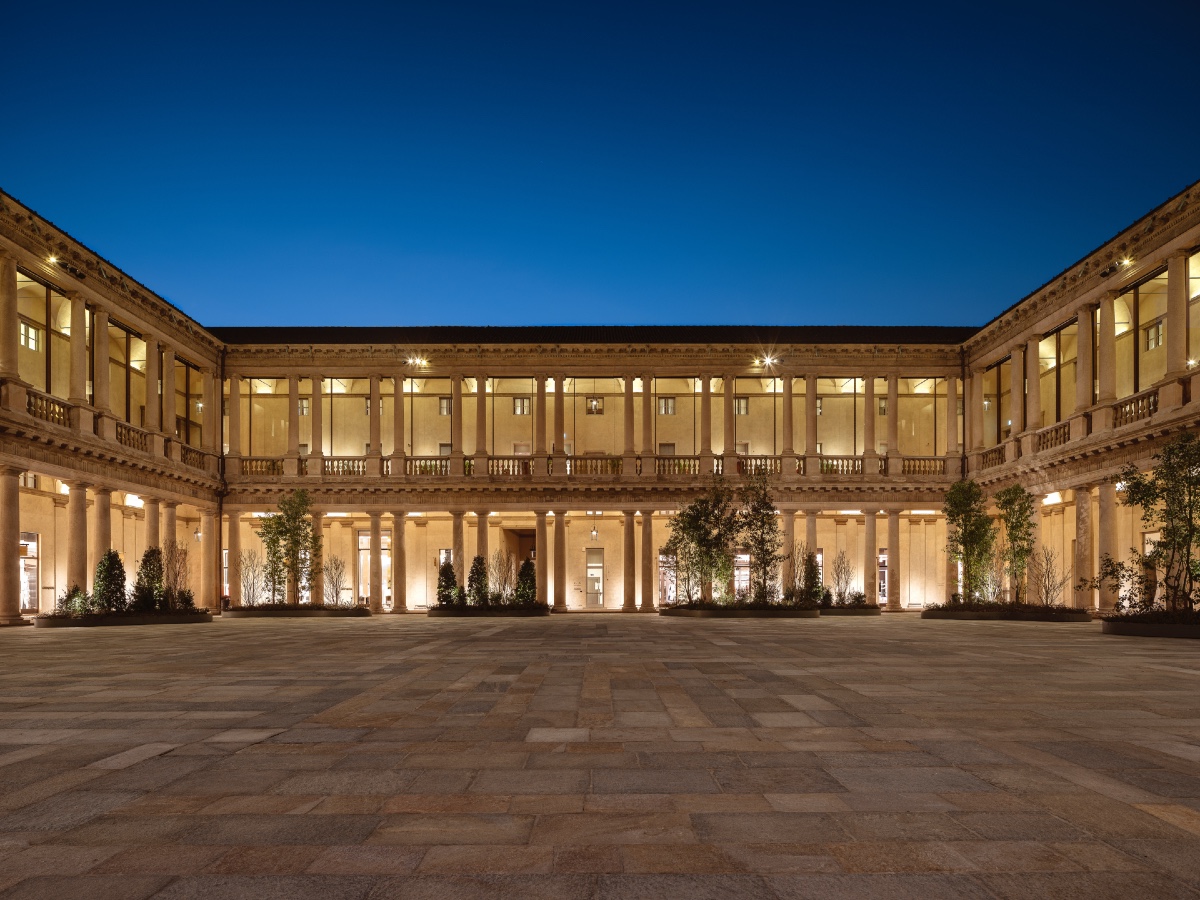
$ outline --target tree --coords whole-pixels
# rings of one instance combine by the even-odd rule
[[[473,560],[468,574],[467,587],[468,598],[471,603],[478,606],[487,606],[489,601],[488,590],[487,563],[483,556],[476,555]]]
[[[488,564],[488,583],[490,593],[497,596],[503,601],[507,602],[512,599],[517,577],[518,567],[515,556],[504,550],[496,550],[492,554]]]
[[[746,548],[750,557],[750,596],[756,602],[772,602],[777,598],[779,591],[778,574],[782,541],[780,532],[778,511],[772,500],[767,475],[761,472],[748,476],[741,491],[742,508],[739,518],[741,544]]]
[[[189,586],[190,578],[190,567],[188,546],[184,543],[167,541],[162,547],[162,592],[159,608],[168,611],[190,609],[194,608],[194,596]]]
[[[514,605],[521,606],[532,606],[537,604],[537,586],[535,565],[532,559],[526,558],[522,563],[518,572],[513,598]]]
[[[1147,531],[1157,531],[1159,536],[1151,542],[1149,552],[1132,551],[1130,561],[1124,565],[1106,556],[1101,562],[1101,581],[1120,585],[1120,576],[1124,572],[1126,605],[1149,609],[1160,601],[1172,613],[1193,613],[1200,598],[1200,563],[1197,545],[1200,540],[1200,440],[1194,432],[1187,432],[1165,445],[1155,457],[1155,466],[1145,474],[1130,464],[1119,474],[1119,483],[1123,483],[1122,505],[1141,508],[1143,528]]]
[[[831,575],[834,600],[839,604],[845,604],[850,602],[856,572],[856,568],[844,551],[839,550],[833,560],[831,567]]]
[[[1019,603],[1024,601],[1026,595],[1025,586],[1027,572],[1034,549],[1035,535],[1034,517],[1036,509],[1035,497],[1020,484],[1013,484],[999,491],[994,497],[1004,531],[1004,545],[1001,555],[1011,588],[1013,601]]]
[[[955,483],[947,493],[943,509],[948,527],[947,551],[953,560],[962,564],[965,599],[980,599],[984,589],[984,583],[992,566],[993,551],[996,538],[995,525],[987,514],[983,493],[978,484],[968,479]]]
[[[150,547],[144,552],[136,577],[132,597],[131,608],[139,612],[152,612],[159,608],[163,595],[163,559],[162,550],[158,547]]]
[[[712,599],[714,580],[723,585],[732,577],[734,545],[740,530],[740,517],[735,506],[732,492],[720,478],[714,476],[712,487],[698,498],[682,507],[667,525],[672,535],[660,552],[674,556],[677,576],[677,590],[686,585],[685,596],[692,599],[692,587],[697,586],[702,599]]]
[[[255,606],[265,601],[266,589],[263,558],[256,549],[245,549],[240,552],[241,581],[242,595],[241,602],[243,606]]]
[[[98,611],[107,612],[121,612],[125,610],[127,603],[126,572],[120,556],[115,550],[109,549],[103,555],[96,565],[93,586],[93,604]]]
[[[453,565],[450,559],[445,559],[439,567],[436,593],[437,605],[445,606],[454,605],[456,598],[456,592],[458,587]]]
[[[324,604],[331,606],[336,606],[340,604],[343,591],[349,588],[349,579],[347,574],[345,562],[338,556],[331,556],[323,564],[324,586]]]
[[[313,574],[321,564],[321,536],[310,518],[311,500],[306,490],[298,489],[281,498],[278,505],[279,512],[270,514],[259,519],[259,532],[266,554],[265,576],[271,600],[276,603],[281,597],[291,604],[298,604],[300,591],[312,589]]]
[[[1059,565],[1057,553],[1051,548],[1044,546],[1030,558],[1028,569],[1028,602],[1043,606],[1059,605],[1063,590],[1070,581],[1070,572],[1063,572]]]

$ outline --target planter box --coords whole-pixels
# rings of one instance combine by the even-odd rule
[[[877,605],[872,606],[852,607],[836,607],[821,608],[819,611],[821,616],[880,616],[882,613],[882,608]]]
[[[427,617],[462,617],[467,618],[490,617],[542,617],[551,615],[551,607],[538,605],[531,607],[434,607],[428,609]]]
[[[922,610],[921,619],[975,620],[985,620],[992,621],[1001,619],[1000,610],[975,611],[971,610],[960,610],[936,609],[934,610]]]
[[[1094,620],[1086,609],[1056,609],[1043,612],[1021,612],[1004,617],[1004,621],[1043,622],[1076,623],[1089,623]]]
[[[1200,639],[1200,625],[1157,623],[1144,623],[1103,620],[1101,633],[1126,636]]]
[[[922,611],[921,618],[927,619],[979,620],[1017,622],[1087,623],[1093,620],[1087,610],[1061,608],[1043,611],[1033,610],[1014,612],[1001,609],[991,610],[963,610],[939,609]]]
[[[33,620],[36,628],[56,628],[159,625],[195,624],[212,622],[212,615],[206,611],[197,613],[127,614],[95,615],[72,617],[68,616],[40,617]]]
[[[222,616],[230,618],[354,618],[371,616],[371,610],[366,607],[325,608],[300,606],[283,608],[277,607],[258,608],[254,607],[241,607],[224,610]]]
[[[659,616],[701,618],[820,618],[820,609],[751,609],[729,608],[665,608],[659,610]]]

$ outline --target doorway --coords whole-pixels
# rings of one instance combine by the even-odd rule
[[[585,606],[589,608],[604,608],[604,553],[603,548],[586,548],[586,579]]]

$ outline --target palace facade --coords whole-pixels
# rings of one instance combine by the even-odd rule
[[[1113,476],[1128,463],[1147,467],[1160,444],[1200,421],[1200,186],[1199,182],[1155,209],[981,328],[851,327],[206,328],[13,198],[0,194],[0,623],[50,609],[69,585],[89,586],[96,559],[110,547],[121,553],[131,578],[144,549],[174,539],[192,547],[192,578],[199,605],[240,604],[239,555],[258,544],[254,520],[299,486],[313,497],[327,555],[344,559],[350,577],[344,595],[384,612],[420,609],[432,602],[439,561],[450,558],[462,580],[471,557],[501,550],[537,560],[539,598],[559,609],[651,609],[674,592],[658,554],[671,512],[708,486],[712,475],[770,474],[787,542],[803,540],[827,562],[842,551],[854,562],[860,588],[892,610],[919,608],[958,590],[958,572],[947,563],[942,502],[948,486],[968,475],[992,493],[1015,480],[1040,497],[1039,542],[1054,549],[1074,583],[1095,572],[1100,555],[1119,557],[1148,540],[1137,512],[1121,506]],[[1113,594],[1066,588],[1070,606],[1111,608]]]

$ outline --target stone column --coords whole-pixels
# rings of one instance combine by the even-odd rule
[[[369,379],[369,449],[367,455],[374,458],[381,456],[381,376],[373,373]],[[452,456],[456,447],[461,454],[461,379],[455,377],[452,383],[453,392],[452,407]]]
[[[241,517],[239,513],[233,512],[227,515],[228,527],[227,543],[229,578],[229,595],[231,608],[239,608],[242,604],[241,575],[241,538],[240,527]]]
[[[217,445],[219,425],[219,410],[215,370],[210,366],[206,366],[201,371],[201,394],[203,406],[201,421],[202,429],[200,449],[210,453],[215,453],[220,449]]]
[[[299,375],[293,374],[288,377],[288,431],[286,457],[284,461],[284,472],[288,475],[297,475],[299,471]]]
[[[780,512],[782,529],[781,566],[781,583],[784,589],[791,585],[794,575],[792,560],[792,552],[795,541],[795,510],[788,507],[781,507]]]
[[[1074,587],[1074,607],[1087,609],[1093,607],[1093,592],[1090,587],[1080,590],[1079,585],[1081,581],[1090,581],[1093,577],[1091,488],[1087,486],[1080,486],[1075,489],[1076,541],[1075,545],[1074,576],[1072,583]]]
[[[451,438],[450,475],[462,476],[465,472],[462,437],[462,378],[461,374],[456,373],[451,375]]]
[[[489,535],[488,531],[489,523],[489,512],[485,509],[481,509],[476,512],[477,520],[477,531],[476,556],[482,557],[486,564],[489,559]]]
[[[554,547],[553,574],[554,578],[553,601],[555,610],[565,611],[567,607],[567,581],[566,568],[567,550],[566,509],[561,508],[554,511]]]
[[[474,463],[475,467],[474,474],[478,476],[487,475],[487,393],[486,388],[487,376],[479,372],[475,377],[476,381],[476,413]]]
[[[956,377],[950,375],[946,380],[946,398],[945,419],[947,432],[946,469],[946,474],[951,477],[961,476],[961,452],[959,442],[958,424],[959,418],[957,409],[958,405],[958,381]]]
[[[554,377],[554,433],[552,442],[556,456],[561,457],[565,456],[565,387],[566,375],[559,374]],[[561,467],[561,473],[565,473],[565,465]],[[558,472],[559,467],[555,467]]]
[[[545,384],[546,376],[542,374],[535,374],[534,427],[534,456],[543,459],[546,455],[547,412]],[[557,418],[558,398],[561,392],[560,384],[556,378],[555,385],[555,429],[558,425]],[[556,453],[560,440],[556,435],[555,442]]]
[[[95,530],[93,555],[97,563],[111,547],[111,488],[98,487],[93,490],[94,500]]]
[[[864,524],[863,591],[868,603],[878,603],[879,596],[878,585],[878,552],[877,523],[878,509],[868,508],[864,510]]]
[[[0,626],[22,624],[20,598],[21,587],[19,478],[22,473],[20,469],[5,467],[0,469]],[[5,329],[3,342],[7,342],[9,330],[15,343],[18,329],[15,322],[15,308],[13,319],[3,318],[3,324]],[[7,277],[8,273],[5,265],[11,261],[12,257],[0,257],[0,277]],[[0,298],[0,317],[5,312]],[[5,290],[0,286],[0,295]],[[15,306],[15,284],[13,290]]]
[[[158,500],[150,499],[144,499],[144,507],[146,530],[146,548],[161,547],[160,512],[160,504]]]
[[[392,555],[393,599],[392,613],[396,614],[405,613],[407,609],[407,579],[406,534],[407,512],[403,510],[395,510],[393,515]]]
[[[1085,304],[1077,310],[1077,354],[1074,412],[1070,421],[1070,436],[1072,440],[1078,440],[1089,435],[1089,422],[1086,413],[1093,403],[1094,378],[1093,357],[1095,331],[1094,314],[1095,310],[1093,306]]]
[[[394,437],[391,470],[392,477],[401,478],[405,477],[406,435],[404,397],[405,375],[398,373],[393,376],[394,388],[394,414],[393,419]]]
[[[731,476],[737,474],[736,433],[735,398],[736,381],[734,376],[726,374],[723,378],[723,453],[725,468],[725,474]]]
[[[73,404],[86,404],[87,354],[86,305],[83,297],[75,291],[67,292],[70,304],[69,369],[69,380],[68,401]]]
[[[95,362],[93,376],[93,405],[97,411],[111,416],[111,384],[109,366],[110,349],[109,344],[109,316],[107,310],[99,306],[93,306],[94,349],[93,353]]]
[[[795,461],[794,420],[793,379],[792,374],[784,374],[782,378],[782,440],[781,453],[783,457],[782,471],[784,475],[789,476],[794,475],[796,471]]]
[[[819,475],[818,431],[817,426],[817,376],[808,374],[805,378],[806,402],[805,406],[806,428],[805,474],[809,476]]]
[[[1037,432],[1042,426],[1043,412],[1041,408],[1040,381],[1040,340],[1036,337],[1029,340],[1025,353],[1025,375],[1026,387],[1024,421],[1025,429],[1031,432]]]
[[[168,544],[174,544],[178,542],[177,527],[177,503],[170,501],[164,501],[162,504],[163,515],[162,516],[162,542],[164,546]]]
[[[654,545],[653,528],[653,509],[644,509],[642,513],[642,553],[641,566],[642,570],[641,599],[640,607],[642,612],[650,612],[654,611],[656,586],[655,571],[655,564],[656,549]]]
[[[1189,251],[1177,250],[1168,257],[1167,313],[1165,339],[1167,350],[1167,361],[1164,382],[1159,391],[1159,410],[1174,409],[1183,404],[1183,388],[1182,381],[1188,374],[1188,279]]]
[[[68,522],[67,559],[67,584],[69,588],[77,587],[88,590],[87,505],[87,485],[73,481],[69,485],[69,492],[67,508]]]
[[[314,373],[311,377],[310,408],[310,434],[308,475],[313,476],[323,474],[323,375]]]
[[[169,437],[174,438],[177,434],[177,418],[175,384],[175,356],[174,349],[164,344],[162,348],[162,420],[161,427],[163,432]]]
[[[1118,544],[1117,527],[1118,504],[1115,484],[1111,482],[1101,482],[1098,487],[1098,517],[1097,524],[1098,553],[1101,563],[1106,555],[1114,560],[1119,560],[1122,555]],[[1099,610],[1104,611],[1113,610],[1119,597],[1118,592],[1111,584],[1105,583],[1099,587]]]
[[[635,475],[636,456],[634,430],[634,376],[627,373],[624,377],[624,395],[623,424],[624,438],[622,472],[626,477]]]
[[[701,458],[701,475],[706,477],[712,473],[713,469],[712,459],[713,455],[711,441],[711,377],[707,374],[700,375],[701,388],[700,431],[701,443],[699,454]]]
[[[1093,431],[1107,430],[1112,428],[1113,413],[1111,406],[1116,400],[1115,308],[1116,291],[1108,292],[1101,301],[1099,311],[1099,341],[1097,349],[1097,364],[1098,390],[1097,403],[1100,407],[1093,412],[1092,419]]]
[[[1010,350],[1010,399],[1011,437],[1015,438],[1026,430],[1025,410],[1026,406],[1025,399],[1026,353],[1025,344],[1018,344]],[[1033,359],[1037,358],[1037,341],[1031,339]],[[1036,430],[1037,424],[1030,424],[1030,430]],[[1040,414],[1035,421],[1031,416],[1031,421],[1040,422]],[[1037,385],[1034,380],[1030,385]]]
[[[146,349],[146,367],[145,374],[146,410],[144,428],[152,434],[161,432],[160,354],[157,339],[147,333],[143,338]]]
[[[464,515],[464,511],[451,511],[452,523],[452,563],[458,585],[465,588],[466,578],[469,568],[466,561]]]
[[[865,474],[874,475],[877,470],[867,464],[867,460],[875,459],[878,455],[876,432],[876,423],[877,405],[874,390],[875,376],[867,375],[864,380],[864,401],[865,405],[864,424],[864,448],[863,452],[864,462],[863,469]],[[889,423],[893,413],[889,407]]]
[[[313,509],[311,513],[311,517],[313,532],[321,541],[321,556],[312,570],[312,580],[310,586],[310,605],[319,607],[324,605],[325,593],[324,561],[327,543],[324,538],[324,525],[325,515],[323,510]]]
[[[888,399],[888,414],[887,419],[888,449],[887,453],[889,460],[899,460],[901,454],[898,445],[899,430],[898,425],[899,418],[898,413],[898,377],[895,373],[887,375]]]
[[[240,474],[241,438],[240,408],[241,404],[241,377],[237,375],[231,375],[229,379],[228,418],[227,441],[229,450],[226,456],[226,468],[227,474],[236,475]]]
[[[971,373],[969,384],[970,390],[968,422],[970,427],[970,450],[977,452],[983,450],[983,377],[981,371],[976,370]]]
[[[382,534],[381,513],[373,511],[368,513],[370,541],[369,574],[370,609],[374,613],[383,613]],[[458,558],[461,552],[461,540],[455,551],[455,563],[456,573],[460,565]],[[461,525],[461,512],[458,521]]]
[[[815,553],[818,547],[818,533],[817,529],[818,521],[818,512],[815,510],[807,510],[805,520],[805,541],[807,551]]]
[[[636,571],[637,567],[635,539],[635,510],[623,510],[623,556],[622,560],[623,578],[623,612],[633,612],[637,611],[636,594]]]
[[[642,376],[643,385],[642,398],[643,405],[641,454],[643,458],[642,467],[642,476],[647,477],[653,477],[656,473],[656,467],[655,462],[657,450],[654,444],[654,428],[655,400],[653,394],[653,376],[645,372]]]
[[[900,519],[899,512],[895,510],[888,510],[887,515],[888,582],[887,587],[887,610],[892,611],[898,611],[902,610],[900,583],[901,568],[900,561]]]
[[[200,566],[201,570],[200,587],[201,596],[199,605],[215,611],[220,609],[220,592],[218,588],[218,574],[219,544],[216,533],[216,519],[214,510],[201,510]]]
[[[536,601],[541,605],[547,605],[547,566],[546,553],[548,544],[547,535],[546,510],[535,510],[535,542],[537,557],[535,564],[536,582]]]
[[[6,250],[0,249],[0,379],[18,381],[19,377],[19,317],[16,260],[14,256]],[[19,561],[19,550],[13,550],[12,558]],[[0,568],[0,574],[7,574],[6,568]]]

